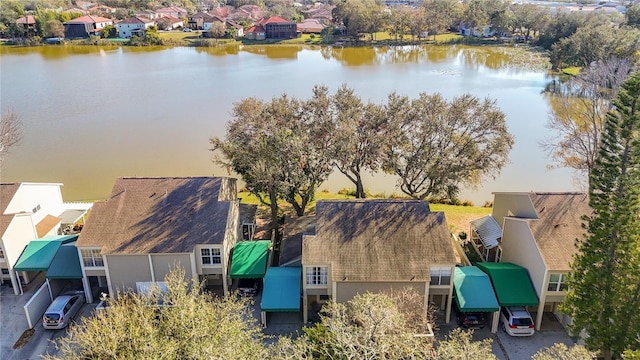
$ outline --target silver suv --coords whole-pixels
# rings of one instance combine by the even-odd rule
[[[80,291],[73,291],[75,292],[66,293],[55,298],[54,300],[47,309],[43,316],[43,327],[46,329],[61,329],[66,328],[85,302],[84,292]]]
[[[525,307],[521,306],[517,307],[501,307],[500,315],[502,326],[504,331],[511,336],[530,336],[534,334],[534,323],[531,316]]]

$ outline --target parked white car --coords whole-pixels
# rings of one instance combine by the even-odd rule
[[[47,309],[43,316],[43,327],[46,329],[62,329],[69,325],[71,321],[85,302],[84,291],[74,291],[56,297],[49,307]]]
[[[532,336],[535,332],[533,319],[525,307],[501,307],[500,316],[503,329],[509,336]]]

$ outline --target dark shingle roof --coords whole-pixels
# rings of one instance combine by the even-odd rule
[[[431,212],[427,202],[414,200],[355,200],[353,201],[318,201],[316,208],[316,236],[304,236],[303,245],[303,264],[331,264],[332,279],[340,281],[346,278],[351,281],[428,281],[430,264],[454,264],[456,260],[450,240],[450,236],[444,213],[440,212]]]
[[[0,216],[3,216],[0,220],[0,236],[2,236],[6,230],[9,224],[13,218],[13,215],[3,215],[6,210],[9,203],[12,199],[20,186],[20,183],[0,183]]]
[[[303,216],[301,217],[286,217],[285,220],[283,232],[283,236],[280,248],[281,248],[279,260],[280,266],[302,256],[302,242],[303,234],[311,234],[315,233],[315,226],[316,216]]]
[[[570,270],[569,264],[577,250],[575,246],[575,240],[582,237],[584,230],[581,226],[583,222],[581,218],[584,215],[590,215],[592,211],[588,204],[589,200],[587,193],[531,193],[530,197],[540,219],[528,221],[533,234],[548,269],[566,271]]]
[[[191,252],[196,244],[222,244],[231,206],[231,201],[235,196],[235,179],[215,177],[195,177],[193,178],[123,178],[117,179],[108,200],[94,204],[93,208],[77,242],[77,246],[91,246],[102,247],[102,253],[121,253],[134,254],[157,253],[178,253]]]

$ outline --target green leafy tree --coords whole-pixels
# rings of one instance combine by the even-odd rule
[[[64,36],[64,27],[62,23],[58,20],[54,19],[53,20],[49,20],[45,25],[44,32],[44,37],[57,37],[59,38]]]
[[[577,66],[586,67],[597,61],[601,61],[609,58],[613,56],[625,59],[634,59],[637,53],[640,49],[640,29],[621,28],[617,29],[613,28],[608,24],[593,27],[589,26],[580,27],[572,36],[560,40],[552,46],[552,51],[550,59],[554,68],[561,68],[569,66]]]
[[[101,33],[101,37],[104,38],[115,38],[117,35],[117,28],[113,25],[107,25],[102,29]]]
[[[638,3],[628,8],[627,9],[625,13],[626,20],[626,24],[629,26],[633,27],[640,28],[640,3]]]
[[[575,345],[569,348],[563,343],[557,343],[552,346],[542,349],[532,356],[532,360],[590,360],[595,359],[595,355],[583,346],[579,345]]]
[[[362,176],[364,171],[374,172],[380,169],[383,159],[384,151],[391,139],[388,135],[389,121],[382,106],[377,104],[369,103],[365,104],[360,97],[355,94],[354,90],[343,85],[336,92],[333,97],[332,103],[334,127],[332,151],[331,157],[337,169],[347,177],[356,187],[355,195],[357,199],[366,197]]]
[[[359,359],[365,360],[382,359],[434,359],[432,338],[427,336],[419,336],[427,333],[416,333],[410,324],[414,319],[408,318],[396,305],[392,296],[380,293],[366,293],[357,295],[346,303],[331,302],[323,306],[320,323],[313,327],[304,329],[304,334],[296,340],[282,338],[269,349],[273,359]]]
[[[574,334],[587,334],[584,339],[588,349],[601,352],[606,360],[611,359],[613,354],[621,354],[626,350],[639,350],[637,339],[640,335],[640,281],[640,199],[640,73],[634,73],[622,86],[613,103],[615,108],[608,113],[596,163],[591,173],[589,188],[591,215],[585,217],[585,237],[577,240],[578,252],[571,265],[572,271],[568,279],[569,291],[561,309],[574,319],[570,328]]]
[[[226,34],[226,27],[224,23],[222,22],[216,21],[211,27],[208,31],[209,37],[216,38],[221,38],[225,36]]]
[[[247,299],[242,298],[238,299],[235,295],[219,298],[205,291],[201,291],[200,284],[185,279],[185,271],[181,268],[175,268],[164,278],[169,292],[162,294],[157,287],[148,294],[121,294],[115,299],[109,301],[109,307],[96,313],[82,321],[71,325],[66,336],[57,338],[56,343],[60,356],[45,356],[46,359],[234,359],[240,360],[265,357],[262,330],[253,316]],[[158,301],[161,297],[164,304],[171,304],[171,306],[158,306]]]
[[[493,339],[489,338],[478,341],[473,341],[473,330],[464,330],[460,328],[456,328],[445,336],[445,340],[441,341],[438,345],[436,351],[437,355],[437,359],[460,360],[475,359],[492,360],[497,358],[492,351],[492,345]]]
[[[425,11],[425,17],[428,32],[433,35],[435,41],[436,34],[441,34],[451,27],[455,20],[460,18],[462,15],[462,8],[459,2],[452,0],[428,0],[423,2],[422,6]]]
[[[512,5],[512,9],[514,17],[513,28],[515,32],[522,32],[528,37],[533,36],[535,33],[540,31],[544,25],[549,19],[550,14],[546,8],[532,4],[523,4],[517,3]]]
[[[484,2],[481,0],[470,0],[463,3],[462,21],[471,29],[471,34],[475,34],[475,33],[478,28],[488,24],[489,20],[489,15],[485,6]]]
[[[394,36],[396,41],[402,42],[405,35],[407,35],[410,31],[409,27],[411,16],[413,9],[408,7],[401,6],[397,6],[390,9],[388,24],[389,33]]]
[[[482,101],[474,96],[467,94],[454,98],[450,103],[439,94],[429,95],[422,92],[417,99],[409,100],[406,96],[390,95],[386,108],[387,116],[391,122],[391,133],[394,141],[387,150],[384,165],[385,171],[398,175],[400,191],[417,199],[425,199],[429,197],[444,197],[455,200],[462,184],[477,185],[485,175],[496,176],[508,159],[508,154],[513,144],[513,136],[508,132],[504,114],[496,105],[494,100],[486,99]]]

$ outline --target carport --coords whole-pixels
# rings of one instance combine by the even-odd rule
[[[539,302],[527,269],[512,263],[505,262],[501,263],[481,262],[476,264],[477,267],[488,275],[491,280],[498,302],[500,306],[537,306]],[[494,317],[492,327],[492,332],[497,332],[499,313],[494,313]]]
[[[271,312],[300,312],[301,294],[301,281],[302,267],[269,267],[264,278],[264,286],[261,303],[261,319],[263,326],[266,326],[266,313]]]
[[[230,276],[232,279],[251,278],[263,278],[265,275],[269,254],[269,249],[271,245],[271,240],[260,240],[258,241],[243,241],[236,244],[233,250],[231,265]]]
[[[74,244],[79,235],[67,235],[63,236],[52,236],[33,240],[27,245],[18,259],[14,268],[18,271],[47,271],[46,281],[24,305],[25,312],[29,326],[33,328],[48,306],[59,293],[64,289],[68,282],[59,280],[81,279],[82,274],[77,250]],[[49,279],[54,279],[52,284]]]
[[[489,276],[478,268],[474,266],[468,266],[466,267],[456,267],[454,273],[454,277],[453,281],[455,294],[455,300],[458,307],[462,312],[489,312],[496,314],[499,310],[499,305],[494,292]]]

